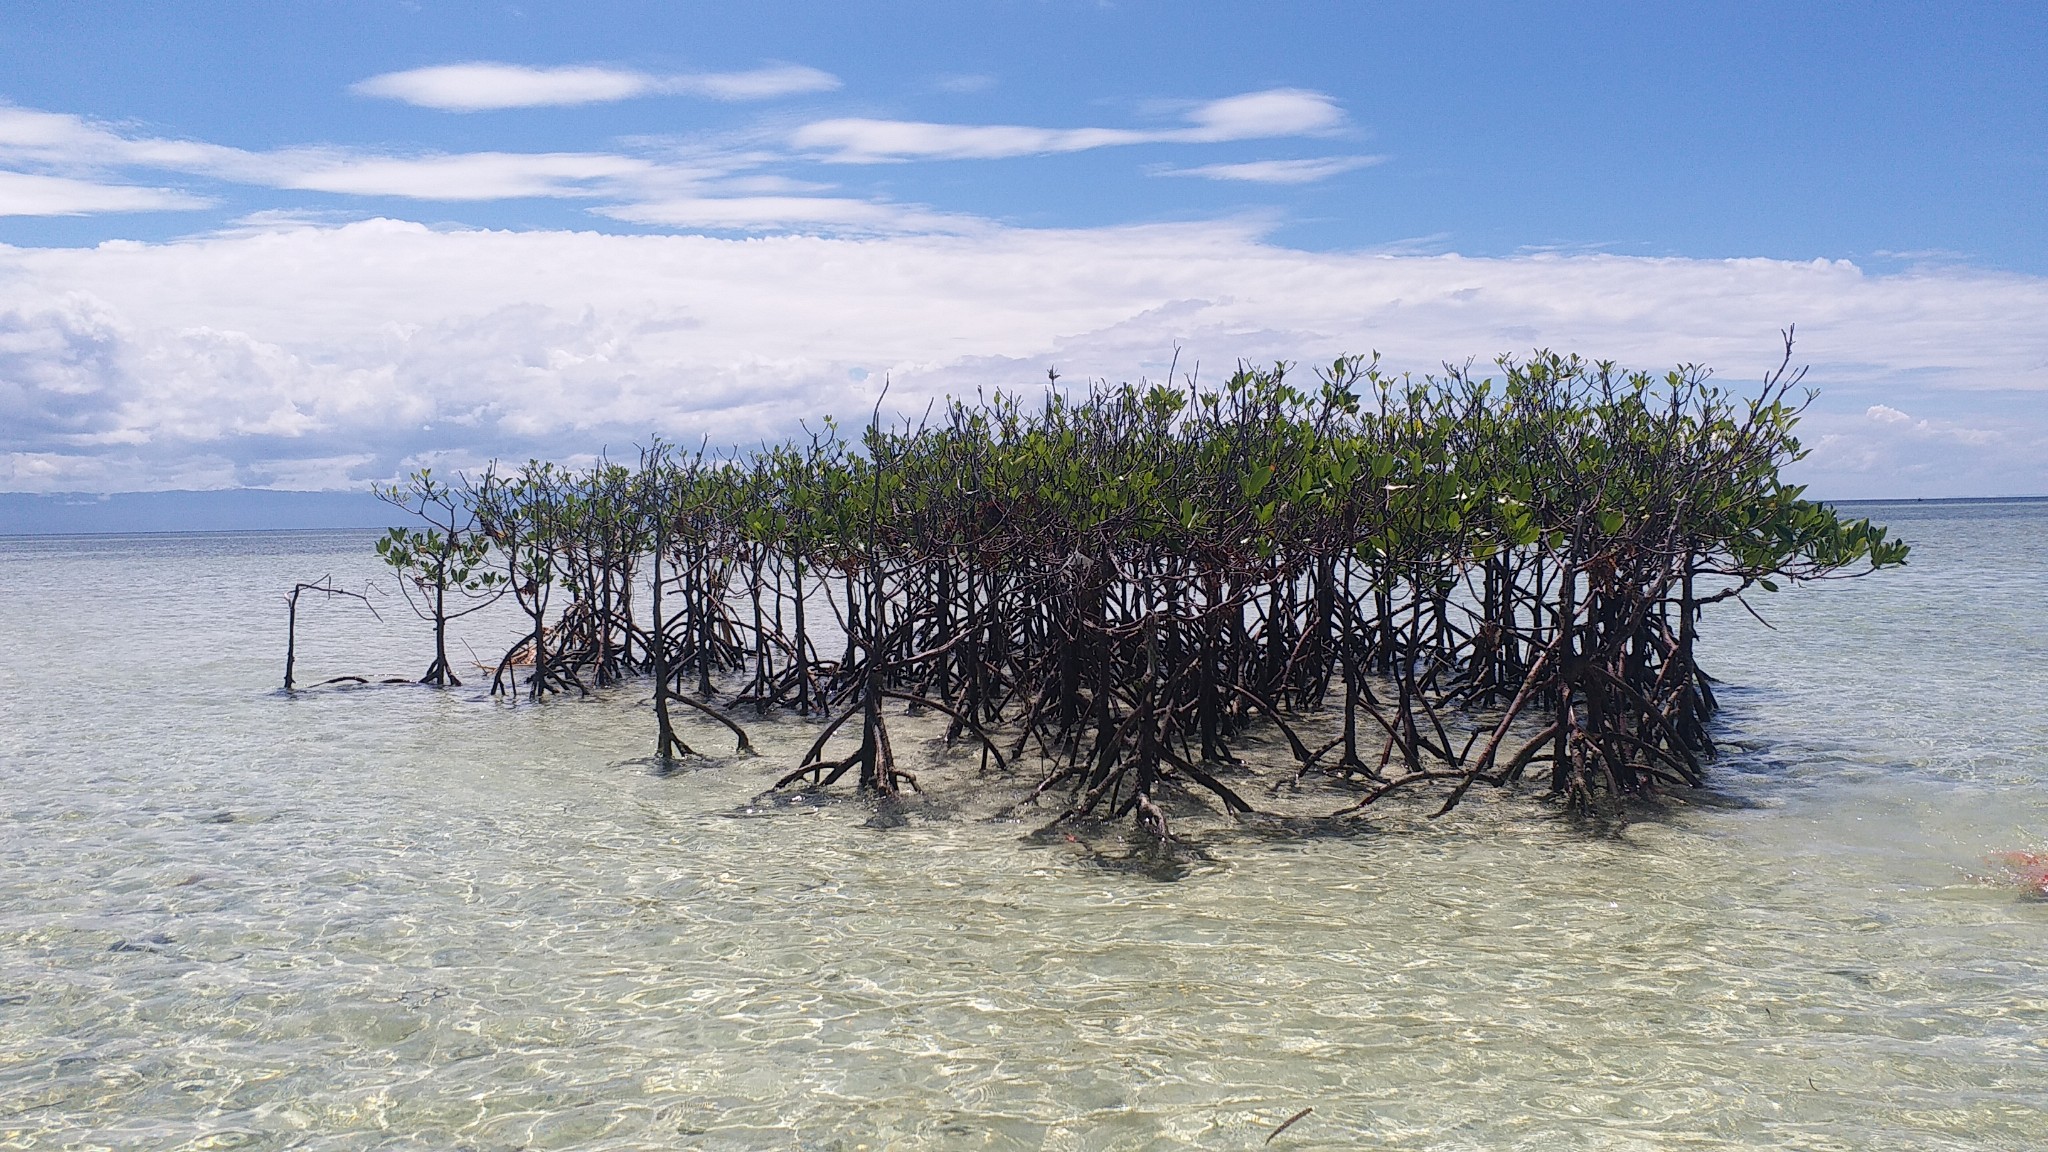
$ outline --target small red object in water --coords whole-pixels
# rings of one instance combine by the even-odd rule
[[[1991,854],[1988,859],[2004,868],[2014,879],[2019,886],[2032,888],[2048,896],[2048,854],[2020,851],[2006,851]]]

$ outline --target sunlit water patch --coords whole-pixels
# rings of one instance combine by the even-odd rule
[[[1753,601],[1775,632],[1728,605],[1709,624],[1708,666],[1725,680],[1724,750],[1710,792],[1619,827],[1562,820],[1530,795],[1484,796],[1437,823],[1399,805],[1352,825],[1175,816],[1197,851],[1153,861],[1115,831],[1039,832],[1049,812],[995,820],[1006,796],[902,723],[933,796],[896,811],[849,799],[789,804],[759,794],[810,737],[802,724],[761,727],[762,757],[736,760],[714,727],[688,733],[709,758],[657,773],[643,692],[508,708],[480,691],[377,687],[280,695],[284,587],[330,572],[352,588],[377,574],[363,534],[134,537],[0,542],[0,839],[0,1148],[1248,1148],[1309,1106],[1274,1148],[2048,1148],[2048,906],[1986,857],[2048,847],[2048,633],[2035,620],[2048,579],[2048,507],[2014,504],[1873,507],[1918,547],[1906,570]],[[301,679],[423,670],[425,631],[388,600],[382,623],[341,601],[302,609]],[[1273,766],[1233,783],[1267,806],[1308,814],[1328,798],[1267,794]],[[464,635],[482,652],[502,647],[506,624],[480,620]]]

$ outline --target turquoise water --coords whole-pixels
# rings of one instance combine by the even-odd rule
[[[789,806],[754,799],[808,737],[799,724],[755,733],[767,754],[651,772],[646,700],[635,690],[530,708],[406,686],[280,695],[284,587],[328,573],[354,588],[377,574],[362,533],[0,540],[0,1006],[0,1148],[1254,1148],[1288,1115],[1313,1107],[1273,1148],[2048,1148],[2048,904],[1985,861],[1995,851],[2048,849],[2048,631],[2036,619],[2048,578],[2048,504],[1869,506],[1917,546],[1906,570],[1758,599],[1772,632],[1736,608],[1709,621],[1709,667],[1725,680],[1724,753],[1711,792],[1621,828],[1592,829],[1555,817],[1530,795],[1486,796],[1434,824],[1400,807],[1315,835],[1180,816],[1203,853],[1168,878],[1126,866],[1120,843],[1031,836],[1036,821],[992,822],[970,759],[953,761],[900,723],[936,801],[904,819],[853,801]],[[382,622],[341,601],[304,607],[300,676],[416,674],[427,662],[425,629],[388,599]],[[477,620],[463,635],[482,652],[504,640],[504,622]],[[699,748],[725,751],[714,730],[690,730]]]

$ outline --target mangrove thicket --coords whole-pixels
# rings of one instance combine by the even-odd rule
[[[1696,367],[1649,375],[1552,353],[1424,378],[1384,374],[1373,360],[1343,357],[1315,371],[1243,367],[1222,384],[1108,384],[951,400],[911,422],[874,419],[851,435],[829,420],[801,438],[749,452],[716,454],[654,441],[633,459],[576,470],[537,461],[447,483],[423,472],[385,493],[417,519],[378,544],[436,637],[425,683],[454,684],[447,623],[492,597],[511,597],[524,621],[517,638],[482,662],[493,694],[534,700],[631,684],[652,694],[651,753],[672,761],[714,736],[748,748],[747,724],[775,716],[816,725],[806,754],[763,779],[778,789],[852,788],[887,797],[922,787],[916,768],[891,746],[891,720],[910,712],[937,718],[981,776],[1000,776],[1064,820],[1129,820],[1158,838],[1170,837],[1167,796],[1249,814],[1261,793],[1316,777],[1348,788],[1347,812],[1412,789],[1446,813],[1475,789],[1526,785],[1575,809],[1701,785],[1714,747],[1715,683],[1696,657],[1703,608],[1793,583],[1865,573],[1905,562],[1907,546],[1806,496],[1782,474],[1802,453],[1789,359],[1753,390],[1726,389]],[[1237,753],[1253,736],[1288,750],[1285,779],[1253,778]]]

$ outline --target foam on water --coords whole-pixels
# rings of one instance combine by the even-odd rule
[[[987,823],[969,788],[976,762],[917,746],[939,802],[901,816],[862,805],[753,802],[809,736],[796,724],[756,733],[767,755],[656,775],[640,692],[509,709],[475,692],[388,688],[279,696],[284,587],[328,572],[354,586],[376,573],[365,534],[83,538],[0,543],[0,997],[0,1148],[1245,1148],[1309,1105],[1276,1148],[2048,1148],[2048,902],[1998,882],[1986,854],[2048,844],[2048,635],[2037,619],[2048,576],[2048,505],[1874,507],[1918,548],[1904,572],[1759,600],[1776,633],[1729,608],[1709,622],[1709,666],[1727,681],[1714,793],[1615,831],[1557,820],[1530,796],[1487,797],[1434,824],[1393,808],[1349,830],[1295,834],[1183,817],[1205,852],[1172,874],[1123,867],[1116,838],[1033,837],[1034,821]],[[391,602],[382,624],[340,601],[302,609],[301,677],[418,672],[425,632]],[[464,633],[489,649],[506,626],[480,620]],[[725,749],[716,729],[691,729],[700,748]]]

